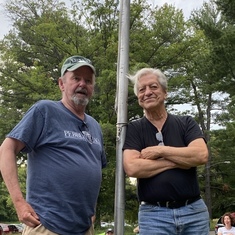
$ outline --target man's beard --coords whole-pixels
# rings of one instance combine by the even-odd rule
[[[76,105],[80,105],[85,106],[89,103],[89,99],[87,98],[78,98],[76,95],[76,94],[72,96],[71,99],[74,103]]]

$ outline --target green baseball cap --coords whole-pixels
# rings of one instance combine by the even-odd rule
[[[91,68],[95,75],[95,69],[90,60],[86,58],[81,56],[75,55],[76,56],[72,56],[66,59],[63,64],[61,70],[61,76],[63,76],[66,71],[73,71],[83,66],[87,66]]]

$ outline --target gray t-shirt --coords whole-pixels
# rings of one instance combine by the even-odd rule
[[[23,118],[7,136],[22,141],[27,146],[21,151],[28,153],[28,158],[27,163],[28,167],[27,172],[27,200],[31,205],[39,216],[42,224],[48,229],[56,233],[66,235],[76,234],[77,235],[84,234],[87,229],[91,226],[91,216],[94,215],[94,211],[100,189],[102,174],[102,168],[106,166],[106,159],[103,144],[103,139],[100,126],[96,120],[90,116],[86,114],[84,122],[81,120],[70,111],[59,101],[42,100],[38,102],[30,108]]]

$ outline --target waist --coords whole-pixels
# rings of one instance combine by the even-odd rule
[[[174,209],[189,205],[190,204],[197,201],[197,200],[201,199],[201,196],[198,196],[184,200],[176,201],[161,201],[152,203],[144,202],[146,201],[141,201],[141,205],[150,205],[154,206],[170,208],[170,209]]]

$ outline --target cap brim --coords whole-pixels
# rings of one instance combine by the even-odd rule
[[[67,71],[74,71],[79,68],[83,66],[87,66],[91,68],[95,75],[95,69],[91,64],[84,62],[80,62],[67,69]]]

